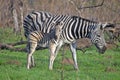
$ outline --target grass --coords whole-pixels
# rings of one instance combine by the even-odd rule
[[[26,53],[24,52],[17,52],[6,50],[0,50],[0,80],[62,80],[61,78],[62,66],[63,68],[63,79],[66,80],[120,80],[120,75],[119,77],[120,71],[120,49],[116,49],[108,50],[104,53],[106,54],[98,54],[95,47],[91,47],[90,49],[89,47],[85,53],[83,53],[79,50],[78,49],[77,54],[79,69],[78,71],[74,70],[74,69],[72,64],[64,64],[63,67],[61,63],[62,59],[62,55],[61,54],[62,52],[60,51],[55,61],[53,70],[49,70],[48,68],[49,60],[49,53],[47,49],[43,50],[39,50],[34,53],[35,60],[36,66],[33,68],[29,70],[26,69]],[[9,43],[19,41],[21,37],[19,36],[14,35],[11,29],[3,29],[5,30],[0,29],[0,37],[0,42],[5,43]],[[72,59],[70,50],[66,50],[64,56],[68,58]],[[1,34],[4,31],[5,34]],[[8,37],[5,36],[7,35]],[[22,47],[24,47],[23,45]]]

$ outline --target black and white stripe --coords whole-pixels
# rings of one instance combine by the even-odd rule
[[[63,30],[64,28],[63,36],[67,41],[71,43],[72,40],[73,42],[73,40],[81,38],[86,37],[86,36],[88,32],[87,29],[88,31],[88,27],[93,26],[94,28],[96,24],[97,26],[97,23],[86,19],[84,19],[80,17],[76,16],[60,15],[53,15],[49,13],[45,12],[32,12],[32,13],[26,16],[24,20],[24,24],[25,34],[26,38],[28,34],[33,31],[41,31],[45,33],[47,32],[48,34],[50,30],[51,30],[52,26],[51,27],[52,21],[57,22],[59,21],[60,23],[61,21],[64,22],[64,25]],[[46,22],[46,27],[42,25]],[[48,19],[47,22],[46,21],[46,19]]]
[[[104,39],[104,35],[103,33],[104,27],[108,26],[108,24],[103,24],[89,20],[82,18],[78,16],[59,15],[55,15],[45,12],[31,12],[33,13],[29,14],[25,17],[24,24],[25,34],[26,38],[28,34],[33,31],[38,30],[36,31],[41,31],[45,33],[49,33],[50,31],[53,27],[54,26],[51,26],[53,21],[56,22],[61,22],[61,21],[63,22],[63,26],[61,36],[60,42],[59,40],[58,44],[60,45],[54,45],[55,49],[51,49],[50,52],[51,53],[50,62],[49,68],[52,69],[53,63],[58,51],[63,44],[65,43],[69,43],[70,45],[71,50],[73,55],[73,59],[75,64],[74,65],[76,69],[78,69],[76,55],[76,45],[75,43],[77,39],[83,38],[87,38],[91,39],[92,43],[98,48],[99,52],[104,53],[104,51],[107,49],[105,48],[106,44]],[[46,26],[42,26],[45,22]]]
[[[27,37],[30,33],[30,32],[35,31],[41,31],[43,27],[42,25],[43,25],[46,20],[47,19],[52,16],[51,14],[43,12],[31,12],[30,14],[25,17],[23,25],[24,25],[25,36]]]
[[[27,38],[28,41],[27,46],[27,48],[26,46],[28,54],[27,59],[27,67],[28,69],[33,66],[34,66],[34,59],[32,54],[33,54],[35,50],[38,45],[42,47],[49,47],[50,42],[52,44],[57,44],[57,43],[59,40],[62,30],[61,27],[62,29],[62,23],[57,22],[59,23],[54,23],[55,28],[54,26],[53,30],[52,28],[49,33],[44,33],[41,31],[34,31],[30,32]]]

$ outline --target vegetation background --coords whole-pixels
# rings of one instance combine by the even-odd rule
[[[3,26],[14,26],[14,20],[13,18],[14,10],[16,10],[18,21],[20,26],[21,18],[21,14],[23,14],[23,17],[28,13],[34,10],[39,11],[45,11],[50,12],[54,14],[59,14],[74,15],[83,17],[88,19],[97,21],[102,22],[109,22],[120,23],[120,0],[0,0],[0,27]],[[104,4],[101,4],[102,3]]]
[[[93,45],[92,47],[88,48],[85,53],[83,53],[79,50],[77,50],[78,59],[79,71],[75,71],[72,65],[74,64],[65,62],[63,66],[62,61],[62,57],[61,53],[63,53],[61,49],[55,61],[54,68],[51,72],[48,68],[49,54],[47,49],[43,50],[39,50],[35,52],[34,57],[35,55],[36,67],[29,70],[26,69],[26,56],[25,52],[14,51],[8,50],[0,50],[0,80],[120,80],[120,75],[119,77],[120,71],[120,50],[119,46],[116,50],[116,47],[111,48],[107,50],[105,54],[101,55],[100,56]],[[84,17],[84,18],[96,21],[106,23],[104,22],[116,23],[120,23],[120,0],[0,0],[0,43],[12,43],[20,41],[22,36],[23,41],[24,40],[26,39],[23,37],[23,29],[22,25],[25,14],[26,15],[30,12],[34,10],[37,11],[46,11],[55,14],[74,15]],[[65,55],[64,55],[66,59],[71,60],[71,54],[69,49],[65,49]],[[16,48],[23,48],[26,46],[24,45],[19,45],[21,46],[16,46]]]

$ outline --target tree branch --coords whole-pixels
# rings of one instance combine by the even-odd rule
[[[15,46],[25,44],[27,44],[27,41],[19,41],[21,42],[12,43],[8,43],[8,45]]]
[[[120,14],[120,12],[107,6],[105,5],[103,6],[110,10],[118,14],[119,16]]]
[[[0,49],[1,49],[5,50],[3,49],[14,51],[22,51],[26,52],[26,49],[24,48],[15,48],[13,45],[0,43]],[[20,45],[19,43],[18,45]]]
[[[72,5],[73,3],[73,6],[75,6],[76,12],[77,10],[80,15],[80,11],[74,1],[70,0],[68,0]]]
[[[83,7],[78,7],[79,11],[81,9],[93,8],[94,8],[98,7],[103,6],[104,2],[104,0],[100,3],[101,4],[89,6]]]
[[[104,2],[104,0],[99,4],[97,5],[90,6],[82,7],[78,7],[74,1],[72,0],[68,0],[69,2],[75,6],[76,12],[77,10],[80,15],[80,10],[83,9],[91,8],[95,8],[98,7],[103,6]]]
[[[14,51],[27,52],[26,49],[27,48],[16,48],[15,46],[26,44],[27,44],[27,41],[19,41],[21,42],[11,43],[6,44],[0,43],[0,49],[5,50],[3,49]],[[37,47],[36,50],[42,50],[48,48],[46,47]]]

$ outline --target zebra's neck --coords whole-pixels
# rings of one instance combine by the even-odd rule
[[[91,31],[92,31],[96,28],[97,22],[92,21],[79,17],[73,16],[72,19],[74,20],[71,20],[71,24],[72,24],[71,28],[71,32],[73,36],[75,39],[84,38],[90,38]]]

